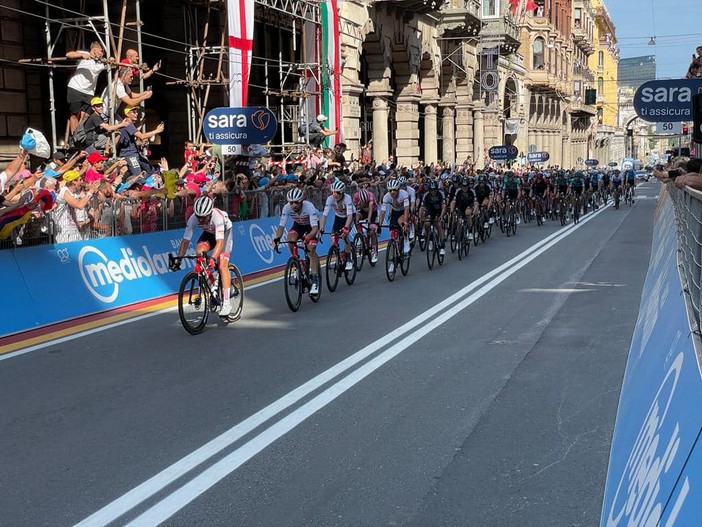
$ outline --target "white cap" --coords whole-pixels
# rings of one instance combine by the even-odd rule
[[[326,121],[328,119],[326,115],[322,114],[318,114],[317,117],[317,121]]]

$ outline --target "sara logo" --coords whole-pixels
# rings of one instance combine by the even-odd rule
[[[253,222],[249,227],[249,236],[253,247],[258,256],[266,263],[269,264],[273,263],[275,255],[272,245],[276,232],[276,227],[271,225],[271,233],[267,234],[260,226]]]
[[[259,130],[263,131],[267,129],[270,123],[270,114],[262,109],[257,109],[251,116],[251,121],[253,126]]]
[[[167,253],[151,255],[145,245],[141,247],[143,254],[138,255],[130,248],[121,248],[120,253],[120,258],[116,260],[109,259],[103,252],[92,246],[85,246],[80,251],[78,257],[78,266],[83,281],[90,292],[97,299],[105,303],[112,303],[118,298],[121,285],[128,281],[132,281],[168,273]]]

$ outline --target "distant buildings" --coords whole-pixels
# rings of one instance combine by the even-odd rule
[[[656,79],[656,60],[654,55],[643,56],[619,59],[618,80],[619,88],[631,88],[635,90],[642,84],[648,81]]]

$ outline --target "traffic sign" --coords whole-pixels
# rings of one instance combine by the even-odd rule
[[[599,165],[599,161],[596,159],[586,159],[583,163],[587,166],[597,166]]]
[[[656,122],[656,134],[668,134],[679,135],[682,131],[682,126],[680,122]]]
[[[517,147],[513,145],[502,145],[498,146],[494,146],[489,149],[488,154],[491,159],[500,161],[505,160],[515,159],[518,155],[519,152]]]
[[[225,145],[256,144],[265,144],[273,138],[277,129],[277,119],[270,109],[263,107],[246,107],[242,108],[232,107],[219,107],[212,110],[206,114],[203,125],[204,134],[208,141],[214,144]]]

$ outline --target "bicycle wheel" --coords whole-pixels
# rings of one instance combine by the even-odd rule
[[[300,262],[296,259],[291,257],[287,263],[284,275],[284,286],[286,301],[291,311],[296,312],[300,308],[303,291],[303,285],[302,272]]]
[[[363,235],[359,233],[357,233],[353,240],[353,244],[356,256],[356,270],[361,271],[363,267],[366,254],[366,244]]]
[[[456,234],[457,236],[457,253],[459,261],[463,259],[464,230],[466,230],[466,226],[462,223],[458,225]]]
[[[581,202],[579,198],[578,198],[574,201],[573,208],[573,223],[576,224],[579,222],[580,215],[581,209]]]
[[[451,231],[449,235],[450,243],[450,249],[452,253],[455,253],[458,247],[459,243],[458,232],[459,230],[458,221],[453,221],[451,225]]]
[[[567,223],[566,210],[565,206],[563,203],[559,203],[559,206],[558,204],[559,209],[558,213],[561,225],[563,226]]]
[[[402,254],[399,260],[400,269],[403,276],[407,276],[409,270],[411,255],[411,248],[409,253],[402,253]]]
[[[243,278],[237,266],[231,263],[229,265],[229,272],[231,281],[230,292],[230,301],[232,310],[226,319],[230,322],[236,322],[242,315],[244,303],[244,283]]]
[[[436,241],[437,236],[435,236],[432,229],[427,237],[427,243],[426,252],[427,262],[429,270],[432,270],[434,265],[435,260],[438,249]]]
[[[356,253],[355,249],[353,245],[349,244],[350,251],[346,257],[348,262],[348,258],[353,262],[353,266],[351,270],[344,269],[344,274],[345,280],[348,285],[352,285],[355,281],[357,270],[357,263],[358,257]]]
[[[417,237],[419,244],[420,249],[421,251],[425,251],[426,250],[427,242],[427,237],[425,232],[423,228],[422,228],[418,236]]]
[[[188,333],[196,335],[202,332],[205,328],[209,311],[209,289],[196,272],[192,271],[184,276],[179,287],[178,296],[178,310],[181,323]]]
[[[385,265],[387,279],[391,282],[395,279],[397,268],[397,244],[395,240],[389,240],[386,250],[386,267]]]
[[[442,243],[445,247],[445,243],[444,241],[439,239],[439,236],[437,232],[435,235],[435,241],[438,246],[436,250],[436,257],[437,261],[439,264],[439,266],[442,266],[444,262],[445,256],[441,254],[440,250],[442,245]]]
[[[510,213],[510,226],[512,233],[512,235],[516,235],[517,229],[517,224],[516,220],[517,216],[515,211],[512,209]]]
[[[326,266],[326,273],[325,271],[327,285],[330,292],[335,292],[338,283],[340,275],[343,271],[343,265],[340,254],[339,248],[333,245],[330,248],[327,255]]]
[[[378,248],[377,237],[374,242],[369,238],[368,252],[369,256],[369,263],[371,267],[375,266],[377,262]],[[372,257],[372,253],[376,255],[376,260],[374,261]]]

